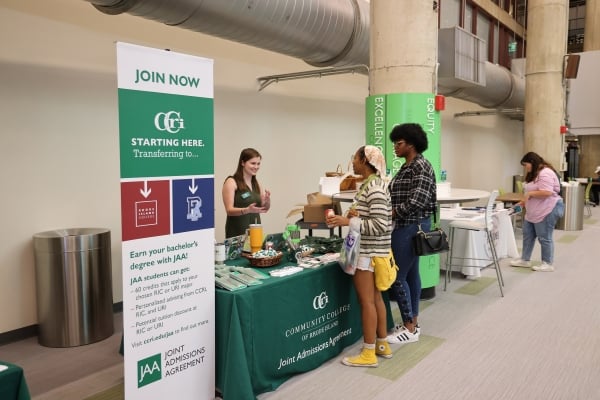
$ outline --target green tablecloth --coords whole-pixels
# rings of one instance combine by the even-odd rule
[[[1,371],[0,372],[0,399],[5,400],[29,400],[31,399],[22,368],[16,365],[0,361],[0,366],[6,366],[9,368]]]
[[[222,392],[224,400],[236,400],[255,399],[256,394],[274,390],[293,375],[311,370],[339,354],[345,347],[354,343],[362,336],[360,310],[350,276],[343,273],[336,262],[314,269],[309,269],[287,277],[272,277],[260,285],[233,292],[216,289],[216,385]],[[393,326],[388,301],[388,325]],[[279,268],[286,264],[281,264],[264,272]]]

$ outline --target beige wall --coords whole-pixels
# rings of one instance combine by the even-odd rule
[[[0,305],[0,333],[36,324],[34,263],[31,237],[35,232],[68,227],[106,227],[112,231],[113,295],[115,303],[122,300],[118,129],[114,41],[126,41],[215,59],[215,126],[216,240],[224,236],[224,213],[220,196],[220,183],[234,170],[241,147],[253,146],[263,153],[263,165],[258,178],[273,192],[273,208],[263,219],[267,232],[281,231],[287,222],[286,213],[296,204],[304,202],[305,194],[318,189],[318,177],[341,162],[345,169],[350,156],[356,148],[364,143],[364,99],[368,93],[366,76],[351,75],[279,83],[259,93],[256,77],[312,69],[299,60],[128,16],[105,17],[83,0],[54,0],[50,3],[31,0],[4,0],[0,8],[0,120],[0,180],[3,184],[1,206],[4,227],[0,232]],[[454,112],[480,110],[476,105],[447,98],[448,110],[443,113],[442,158],[453,186],[491,190],[500,187],[510,189],[512,175],[520,172],[519,162],[523,144],[521,123],[494,116],[453,119]]]

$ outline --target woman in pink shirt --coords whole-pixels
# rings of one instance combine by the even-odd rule
[[[525,169],[524,200],[518,203],[526,208],[522,230],[523,236],[523,247],[521,259],[511,261],[511,266],[531,268],[536,271],[551,272],[555,269],[552,264],[554,252],[553,233],[557,220],[564,215],[564,204],[560,192],[560,182],[557,173],[553,167],[540,156],[532,151],[523,156],[521,163]],[[541,245],[541,254],[542,264],[531,267],[531,259],[536,237]]]

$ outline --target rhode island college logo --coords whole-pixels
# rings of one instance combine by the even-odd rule
[[[173,111],[166,112],[160,112],[155,115],[154,120],[154,125],[157,130],[173,134],[178,133],[180,130],[185,129],[184,120],[181,116],[179,112]]]
[[[137,384],[138,388],[142,387],[159,380],[162,378],[161,364],[161,354],[159,353],[144,359],[138,361],[138,369]]]
[[[316,310],[323,309],[327,306],[328,302],[328,297],[326,291],[322,292],[318,295],[313,298],[313,308]]]

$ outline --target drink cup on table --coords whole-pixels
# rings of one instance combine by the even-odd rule
[[[223,265],[226,259],[226,247],[224,243],[216,243],[215,246],[215,264],[219,265]]]
[[[263,229],[261,224],[250,224],[249,227],[250,242],[251,252],[254,253],[261,250],[263,241]]]

